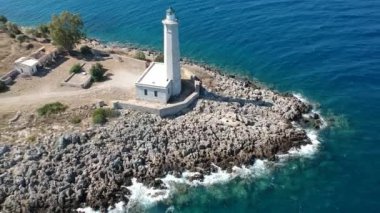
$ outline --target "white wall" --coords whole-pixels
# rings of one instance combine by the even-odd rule
[[[172,88],[173,92],[173,96],[180,94],[181,90],[181,82],[180,59],[180,54],[178,28],[178,22],[174,21],[163,20],[164,30],[164,62],[167,73],[167,78],[173,81]]]
[[[170,96],[167,89],[163,89],[148,87],[140,86],[136,86],[136,97],[141,100],[153,101],[163,103],[167,103],[168,99],[169,101]],[[157,91],[157,97],[155,97],[154,92],[155,91]],[[145,91],[144,93],[145,88],[147,91],[147,95],[145,95]]]
[[[31,67],[20,63],[16,63],[15,65],[15,69],[21,73],[21,74],[25,73],[26,74],[33,75],[37,70],[36,66]]]

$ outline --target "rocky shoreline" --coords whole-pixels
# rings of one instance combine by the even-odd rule
[[[215,170],[214,164],[228,171],[234,166],[251,165],[257,159],[276,160],[276,155],[287,153],[290,149],[311,143],[305,131],[293,123],[304,125],[310,124],[317,128],[322,124],[319,115],[303,116],[311,112],[312,106],[301,101],[292,95],[281,94],[259,86],[247,80],[227,76],[203,66],[203,72],[212,78],[211,84],[203,86],[201,96],[193,108],[184,114],[168,118],[161,118],[157,116],[129,110],[122,111],[120,117],[104,126],[95,126],[84,131],[68,132],[58,136],[46,135],[38,138],[35,144],[22,144],[0,145],[0,212],[68,212],[79,207],[90,206],[96,209],[103,209],[120,201],[128,202],[129,190],[124,186],[130,186],[133,178],[151,187],[160,188],[164,187],[160,179],[169,173],[179,177],[183,171],[199,172],[198,176],[193,178],[199,179]]]

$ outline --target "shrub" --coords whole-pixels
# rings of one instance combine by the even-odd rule
[[[30,29],[26,29],[25,32],[27,35],[31,35],[37,37],[38,37],[37,34],[38,33],[36,29],[32,28],[28,28]]]
[[[37,31],[39,35],[39,37],[42,37],[47,38],[48,36],[49,34],[50,36],[50,30],[48,25],[46,24],[42,24],[37,27]]]
[[[82,70],[81,65],[78,63],[77,63],[73,65],[70,70],[70,73],[80,73]]]
[[[21,32],[19,28],[16,24],[9,22],[7,22],[6,25],[7,31],[10,36],[11,34],[16,35],[21,34]]]
[[[98,124],[103,124],[107,122],[107,118],[111,118],[119,116],[119,112],[115,110],[111,109],[98,108],[92,113],[92,117],[93,123]]]
[[[18,34],[20,35],[16,35],[15,39],[21,43],[25,42],[29,37],[24,34]]]
[[[104,69],[102,64],[98,63],[97,63],[93,65],[92,65],[90,69],[90,73],[93,80],[96,82],[102,81],[104,79],[105,69]]]
[[[50,103],[45,105],[37,110],[38,114],[41,116],[49,115],[52,114],[56,114],[65,111],[67,108],[68,107],[59,102],[53,102],[55,103]]]
[[[156,56],[154,60],[156,62],[164,62],[164,55],[162,54],[160,54]]]
[[[8,20],[7,19],[5,16],[1,15],[0,16],[0,22],[5,24]]]
[[[146,59],[145,55],[142,51],[138,51],[136,52],[134,57],[137,59],[141,60],[145,60]]]
[[[81,54],[86,55],[91,55],[92,53],[91,48],[86,45],[82,46],[81,46],[80,50]]]
[[[75,115],[76,116],[72,116],[70,119],[70,123],[74,124],[78,124],[81,123],[82,120],[79,116]]]
[[[0,81],[0,92],[2,92],[6,91],[8,87],[7,86],[3,81]]]
[[[0,23],[0,31],[1,31],[5,32],[7,29],[5,24],[1,22]]]

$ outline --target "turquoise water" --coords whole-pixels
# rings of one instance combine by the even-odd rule
[[[238,73],[255,78],[280,91],[296,92],[321,105],[321,113],[327,117],[334,117],[337,121],[334,127],[327,128],[320,133],[322,143],[319,151],[311,158],[294,159],[267,175],[253,180],[235,180],[229,183],[208,187],[197,187],[186,190],[183,194],[175,196],[169,203],[161,203],[151,209],[150,212],[163,212],[171,205],[178,212],[361,212],[378,212],[380,207],[380,45],[380,0],[321,0],[317,1],[283,0],[202,0],[184,1],[140,0],[118,1],[114,0],[104,1],[97,0],[87,1],[70,0],[60,1],[43,0],[37,1],[15,0],[0,0],[0,12],[15,22],[25,25],[34,25],[50,20],[51,14],[66,10],[79,12],[84,19],[88,35],[104,41],[126,43],[130,42],[161,50],[162,36],[162,27],[160,21],[166,8],[171,5],[176,9],[181,22],[180,33],[182,55],[220,67],[229,72]]]

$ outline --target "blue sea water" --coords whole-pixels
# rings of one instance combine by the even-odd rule
[[[175,8],[180,19],[181,52],[183,56],[217,66],[230,73],[238,73],[258,80],[275,89],[299,93],[321,106],[320,111],[326,117],[332,117],[336,119],[335,125],[323,130],[319,136],[322,143],[318,152],[311,158],[301,158],[290,160],[283,166],[277,168],[268,175],[250,180],[237,180],[209,187],[198,187],[187,189],[167,202],[160,203],[148,211],[153,212],[164,212],[170,205],[177,212],[368,212],[380,212],[380,23],[380,0],[194,0],[190,1],[138,0],[119,1],[115,0],[102,1],[98,0],[85,1],[71,0],[60,1],[42,0],[37,1],[17,0],[0,0],[0,14],[6,15],[10,20],[23,25],[35,25],[49,21],[52,14],[67,10],[80,13],[85,21],[87,35],[109,42],[132,43],[160,50],[162,41],[162,26],[160,21],[163,17],[165,9],[170,5]]]

